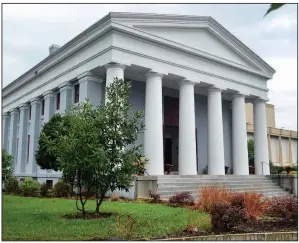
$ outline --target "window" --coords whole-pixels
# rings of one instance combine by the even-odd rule
[[[59,110],[60,108],[60,93],[57,93],[56,100],[56,110]]]
[[[46,100],[42,100],[42,117],[44,115],[45,101]]]
[[[29,107],[29,120],[31,120],[31,104]]]
[[[79,101],[79,84],[78,84],[74,86],[74,103],[78,103]]]
[[[46,183],[47,189],[52,189],[53,187],[53,180],[46,180]]]
[[[15,161],[16,165],[17,163],[18,158],[17,160],[18,157],[18,152],[19,142],[19,138],[17,138],[16,152],[16,157]]]
[[[28,139],[27,148],[27,163],[29,161],[29,157],[30,145],[30,135],[28,135]]]

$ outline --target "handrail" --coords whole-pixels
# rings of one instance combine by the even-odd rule
[[[270,166],[270,164],[266,162],[263,161],[261,162],[262,166],[262,175],[264,175],[263,170],[263,163],[264,163]]]

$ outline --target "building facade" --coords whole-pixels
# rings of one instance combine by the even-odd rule
[[[142,144],[144,155],[150,160],[146,170],[149,175],[164,175],[165,164],[172,164],[174,171],[181,175],[193,175],[205,173],[212,175],[224,175],[226,165],[229,173],[240,175],[249,175],[246,124],[246,103],[252,103],[254,112],[255,166],[255,174],[269,174],[269,159],[265,103],[268,99],[267,81],[272,78],[275,71],[269,65],[211,17],[129,13],[110,13],[60,48],[56,45],[51,46],[49,56],[3,89],[3,147],[14,156],[15,175],[21,177],[36,177],[39,181],[56,180],[61,176],[59,172],[41,170],[36,164],[34,155],[38,145],[38,137],[43,124],[49,120],[53,114],[65,112],[70,105],[89,98],[93,104],[98,104],[105,99],[105,90],[115,77],[133,81],[130,100],[134,110],[145,110],[145,131],[139,137],[137,143]]]
[[[274,165],[283,166],[294,165],[298,165],[298,152],[297,154],[298,142],[297,131],[288,130],[281,128],[276,128],[275,117],[275,109],[274,105],[270,104],[266,104],[266,118],[267,124],[268,146],[269,158],[273,163]],[[251,103],[246,104],[247,130],[248,139],[254,139],[254,130],[253,107]]]

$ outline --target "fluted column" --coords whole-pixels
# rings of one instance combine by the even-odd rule
[[[158,73],[153,72],[149,72],[146,76],[146,83],[145,106],[145,120],[144,143],[144,151],[145,157],[150,160],[146,168],[149,175],[164,175],[163,148],[163,142],[162,105],[162,79],[163,75]]]
[[[51,90],[50,90],[43,93],[44,101],[45,102],[44,105],[44,123],[48,122],[54,114],[55,110],[54,111],[55,101],[55,95],[53,91]]]
[[[255,174],[260,175],[264,174],[265,175],[270,175],[269,160],[268,145],[267,134],[266,111],[265,105],[265,101],[260,99],[256,99],[253,103],[254,117],[254,156],[255,170]]]
[[[114,80],[114,78],[123,79],[124,79],[124,71],[126,67],[125,65],[116,63],[110,63],[105,66],[106,68],[106,79],[105,98],[105,102],[106,104],[107,100],[106,90]]]
[[[17,151],[17,132],[18,118],[18,114],[19,112],[17,108],[10,110],[11,117],[10,122],[10,129],[9,134],[10,132],[9,139],[9,146],[8,150],[9,154],[13,156],[14,166],[16,165],[17,157],[16,159]]]
[[[8,153],[9,142],[8,137],[9,139],[9,128],[10,118],[10,114],[7,112],[3,114],[2,119],[2,130],[3,128],[2,137],[2,146]]]
[[[28,138],[28,131],[29,105],[26,103],[19,105],[20,113],[19,133],[18,155],[16,171],[20,173],[25,173],[25,168],[27,160],[27,156]]]
[[[61,83],[58,87],[60,94],[60,108],[59,112],[62,114],[66,112],[72,104],[72,88],[73,88],[72,84],[68,82]]]
[[[239,94],[234,94],[232,101],[232,132],[233,154],[233,173],[237,175],[249,175],[248,151],[247,142],[246,120],[245,103],[245,95]]]
[[[208,95],[208,175],[224,175],[225,171],[224,152],[223,127],[222,110],[222,98],[221,94],[222,90],[217,88],[209,88]]]
[[[26,167],[26,173],[36,173],[37,171],[37,165],[35,159],[35,153],[38,148],[38,139],[40,134],[41,114],[41,101],[39,98],[35,98],[30,100],[31,105],[31,109],[30,132],[30,137],[29,154],[29,158],[28,163]]]
[[[195,83],[187,80],[182,80],[180,84],[179,109],[179,175],[196,175],[197,173],[196,143],[195,128],[195,115],[194,92],[194,87]]]
[[[79,84],[80,84],[79,95],[79,102],[85,101],[87,97],[91,102],[94,105],[98,105],[102,102],[103,98],[103,93],[102,86],[103,79],[97,76],[90,72],[86,72],[78,76]]]

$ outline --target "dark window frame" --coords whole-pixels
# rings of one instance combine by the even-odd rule
[[[60,110],[60,93],[57,93],[56,98],[56,110]]]

